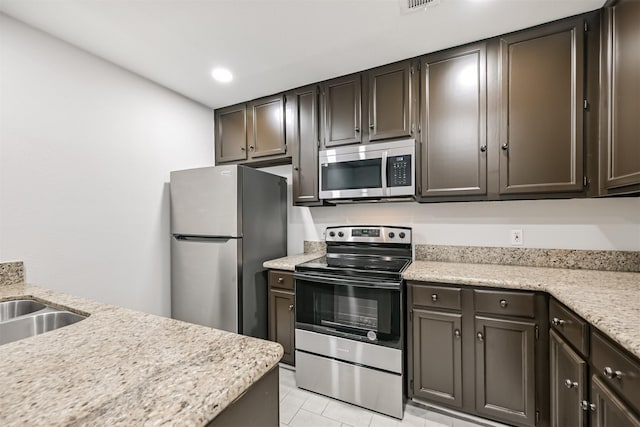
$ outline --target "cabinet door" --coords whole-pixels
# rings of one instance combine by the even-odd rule
[[[221,163],[233,161],[244,160],[247,158],[246,148],[247,136],[247,125],[246,108],[245,104],[240,104],[216,110],[215,115],[215,126],[216,130],[215,143],[216,163]]]
[[[444,53],[428,56],[422,60],[421,90],[422,132],[422,196],[477,195],[486,194],[487,175],[486,170],[487,151],[486,134],[486,51],[485,44],[479,44],[462,49],[450,50]]]
[[[319,204],[318,191],[318,149],[319,145],[318,102],[318,87],[314,85],[289,92],[286,96],[287,116],[287,139],[292,155],[292,176],[293,204],[300,205]]]
[[[569,22],[549,25],[502,38],[500,42],[500,54],[502,81],[500,95],[502,112],[500,138],[501,149],[499,166],[500,194],[517,193],[575,192],[583,189],[583,59],[584,31],[581,19]]]
[[[640,39],[640,1],[623,0],[616,3],[613,7],[605,9],[603,33],[602,91],[601,97],[603,104],[601,126],[602,133],[601,140],[605,145],[601,155],[607,161],[602,170],[606,175],[606,188],[614,188],[634,184],[640,184],[640,121],[637,116],[640,109]]]
[[[362,142],[361,121],[361,75],[357,74],[325,82],[322,87],[323,99],[323,141],[325,147],[358,143]]]
[[[550,381],[551,403],[551,427],[584,427],[587,419],[585,412],[580,408],[580,403],[587,398],[587,363],[565,343],[559,335],[551,330],[550,335]]]
[[[269,293],[270,304],[269,305],[270,316],[269,329],[269,340],[280,343],[284,349],[284,354],[282,361],[293,365],[295,361],[294,328],[295,328],[294,302],[294,293],[271,289]]]
[[[634,415],[632,411],[621,401],[617,397],[611,390],[594,375],[591,377],[591,403],[596,406],[592,408],[591,415],[591,427],[640,427],[640,419]]]
[[[250,102],[247,107],[248,113],[248,121],[250,125],[248,130],[249,154],[252,159],[261,157],[278,155],[286,153],[284,114],[284,95],[273,96]]]
[[[411,81],[412,67],[409,61],[378,68],[367,72],[368,82],[368,96],[369,140],[373,141],[382,139],[412,136],[412,120],[411,101],[412,95]]]
[[[476,411],[481,414],[524,425],[535,426],[535,327],[535,323],[475,316],[476,336]]]
[[[444,403],[458,408],[462,406],[462,364],[461,341],[461,314],[413,309],[412,320],[413,324],[413,392],[416,397],[424,398],[432,401]]]

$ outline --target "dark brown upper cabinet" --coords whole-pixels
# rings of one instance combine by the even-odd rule
[[[323,115],[323,147],[362,143],[362,127],[361,106],[362,102],[361,85],[361,74],[355,74],[322,83]]]
[[[368,135],[370,141],[409,136],[413,135],[414,119],[413,121],[412,78],[413,69],[410,60],[374,69],[366,72],[366,79],[368,83]]]
[[[216,163],[221,163],[245,160],[247,159],[246,145],[247,139],[247,116],[245,103],[223,108],[215,111],[215,156]]]
[[[487,125],[486,108],[487,102],[486,45],[482,43],[459,49],[453,49],[427,56],[421,60],[421,85],[420,94],[421,116],[421,196],[428,198],[443,196],[470,196],[487,195]]]
[[[247,136],[249,157],[253,159],[268,156],[280,155],[286,153],[284,106],[284,95],[280,94],[275,96],[260,99],[251,102],[247,104],[247,118],[249,125]]]
[[[499,194],[561,193],[574,193],[583,191],[583,94],[584,72],[584,19],[574,19],[551,24],[500,38],[500,129]]]
[[[318,160],[319,138],[319,88],[315,85],[291,91],[286,94],[287,144],[291,148],[292,162],[292,191],[293,205],[320,205],[318,194]]]
[[[600,124],[602,148],[600,152],[601,164],[601,174],[604,178],[602,186],[605,194],[632,190],[640,191],[640,122],[638,118],[640,110],[640,2],[631,0],[621,0],[611,7],[604,10],[602,31],[601,52],[602,64]]]

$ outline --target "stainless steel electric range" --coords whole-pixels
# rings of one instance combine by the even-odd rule
[[[296,293],[296,382],[299,387],[399,418],[403,417],[404,395],[403,391],[404,285],[401,275],[412,261],[411,229],[404,227],[376,226],[343,226],[326,228],[327,256],[297,265],[294,274]]]

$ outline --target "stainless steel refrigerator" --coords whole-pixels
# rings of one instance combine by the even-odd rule
[[[244,166],[230,165],[177,171],[171,172],[170,181],[171,203],[171,305],[173,318],[189,322],[260,338],[267,338],[268,305],[267,273],[262,265],[264,261],[286,255],[287,229],[286,178]]]

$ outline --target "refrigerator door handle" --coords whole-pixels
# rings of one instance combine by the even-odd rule
[[[200,236],[178,235],[172,235],[177,240],[183,241],[206,242],[216,241],[225,242],[235,238],[230,236]]]

